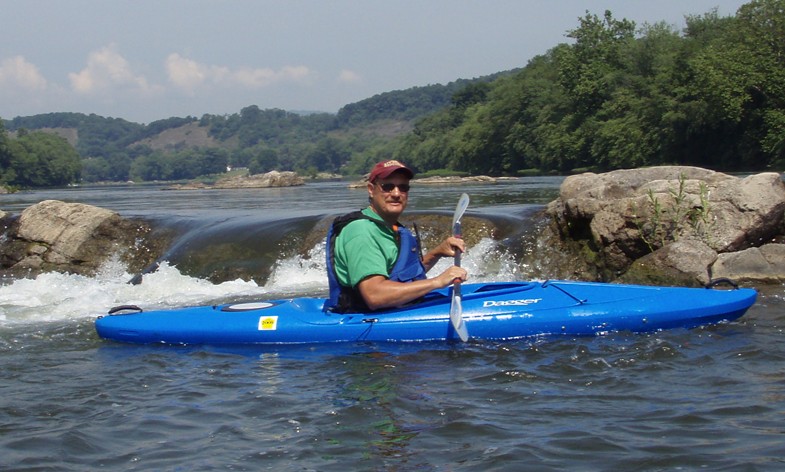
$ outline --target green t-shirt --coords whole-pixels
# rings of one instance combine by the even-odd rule
[[[372,221],[360,219],[347,224],[335,240],[334,257],[334,267],[339,283],[353,288],[364,279],[370,276],[377,275],[388,277],[398,258],[398,248],[394,231],[385,224],[380,225]],[[368,207],[361,212],[374,220],[382,221],[381,217]]]

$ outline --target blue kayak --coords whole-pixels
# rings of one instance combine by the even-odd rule
[[[595,335],[615,331],[647,332],[673,328],[689,328],[738,319],[756,301],[757,292],[752,289],[709,289],[631,285],[561,281],[462,284],[462,313],[470,338],[485,340],[510,340],[543,335]],[[101,337],[116,341],[136,343],[197,344],[285,344],[372,341],[382,342],[447,341],[459,340],[449,318],[452,287],[432,292],[419,302],[402,308],[364,313],[338,314],[323,311],[324,298],[301,298],[147,311],[135,306],[116,307],[96,320],[96,330]]]

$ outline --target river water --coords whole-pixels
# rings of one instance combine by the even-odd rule
[[[552,337],[501,343],[350,344],[338,346],[221,348],[206,346],[135,346],[104,341],[96,336],[92,323],[111,306],[129,303],[150,307],[205,304],[223,300],[326,294],[322,247],[317,242],[306,256],[290,246],[326,217],[363,207],[365,191],[348,189],[345,182],[325,182],[292,188],[231,191],[163,191],[160,185],[136,185],[39,191],[0,196],[0,209],[16,213],[43,199],[88,203],[178,229],[180,235],[163,266],[136,286],[125,283],[134,275],[113,260],[95,277],[54,274],[5,282],[0,289],[0,470],[101,470],[452,471],[785,470],[785,287],[761,285],[759,301],[738,322],[689,330],[674,330],[642,335],[618,332],[590,338]],[[525,279],[529,271],[513,241],[532,228],[532,216],[558,193],[559,178],[525,178],[492,185],[412,188],[410,212],[450,215],[462,191],[473,198],[468,214],[490,218],[499,228],[495,240],[484,239],[468,250],[463,260],[474,282]],[[258,263],[271,265],[263,283],[228,278],[218,283],[180,269],[191,254],[207,251],[227,239],[255,247]],[[223,264],[244,264],[245,260],[222,260]]]

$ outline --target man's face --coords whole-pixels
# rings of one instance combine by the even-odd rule
[[[396,172],[383,179],[378,179],[373,183],[368,183],[368,190],[371,202],[371,206],[377,214],[390,224],[394,223],[398,219],[405,209],[408,202],[408,191],[409,179],[401,173]],[[407,191],[403,191],[400,186],[404,186]]]

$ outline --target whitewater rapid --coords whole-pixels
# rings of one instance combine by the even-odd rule
[[[217,284],[181,273],[176,266],[164,261],[156,271],[145,275],[141,284],[135,285],[127,283],[133,276],[117,258],[110,259],[94,277],[53,272],[42,274],[34,278],[17,279],[0,286],[0,327],[17,325],[91,319],[104,314],[115,305],[136,305],[147,310],[261,299],[287,298],[301,296],[326,296],[328,291],[325,270],[325,247],[323,242],[313,247],[307,254],[283,258],[276,262],[269,280],[262,287],[253,281],[238,279]],[[469,272],[471,281],[509,281],[517,279],[519,269],[512,255],[499,248],[497,241],[485,238],[467,251],[462,259],[462,264]],[[450,265],[452,260],[442,259],[431,271],[432,275],[438,274]]]

